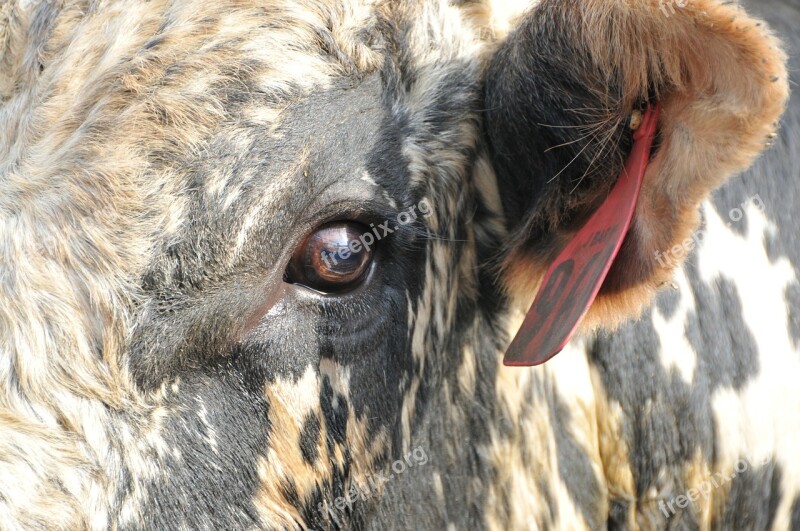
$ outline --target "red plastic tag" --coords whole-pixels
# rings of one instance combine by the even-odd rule
[[[609,196],[563,250],[547,271],[534,301],[520,329],[505,354],[504,365],[525,366],[542,364],[560,352],[569,340],[597,295],[629,228],[649,159],[658,119],[659,109],[657,105],[648,107],[641,123],[634,136],[634,145],[624,168]]]

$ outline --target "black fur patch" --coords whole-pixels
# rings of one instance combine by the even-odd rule
[[[320,402],[326,429],[328,450],[332,455],[335,445],[343,445],[346,441],[346,434],[348,418],[348,403],[345,396],[334,391],[331,385],[329,377],[325,376],[323,380],[322,390],[320,396]]]
[[[794,501],[792,505],[791,514],[791,529],[796,530],[800,529],[800,495]]]
[[[696,310],[688,315],[685,326],[685,334],[698,357],[696,372],[700,371],[709,379],[710,391],[714,390],[719,386],[730,386],[738,390],[759,373],[759,352],[754,338],[743,316],[741,302],[734,281],[719,277],[710,286],[699,278],[696,256],[692,256],[687,262],[685,270],[691,284],[695,301]]]
[[[741,236],[744,237],[748,234],[749,226],[749,221],[746,209],[748,205],[752,203],[752,198],[758,194],[752,190],[748,190],[747,178],[746,174],[734,177],[724,186],[713,194],[711,203],[719,216],[729,229]]]
[[[800,286],[794,284],[787,287],[785,294],[786,301],[788,306],[788,326],[795,348],[800,347]]]
[[[667,287],[658,294],[655,302],[665,319],[671,319],[677,310],[681,300],[681,293],[679,289]]]
[[[187,374],[183,376],[178,394],[171,397],[170,409],[177,412],[166,420],[163,430],[167,450],[166,464],[159,466],[160,474],[144,487],[146,495],[141,511],[144,529],[172,529],[182,527],[192,529],[257,527],[259,520],[253,501],[259,483],[257,461],[263,456],[269,440],[268,407],[263,396],[242,387],[240,380],[233,374],[221,372],[210,376]]]
[[[718,523],[721,529],[771,529],[778,505],[781,500],[781,470],[773,461],[756,468],[749,466],[743,471],[736,474],[730,482],[730,491],[721,517]]]
[[[316,462],[319,456],[317,445],[319,441],[320,431],[320,423],[318,417],[313,414],[308,414],[305,419],[301,433],[299,444],[304,461],[312,465]]]
[[[610,504],[607,528],[610,531],[621,531],[627,529],[627,520],[630,507],[630,502],[622,499],[611,499]]]

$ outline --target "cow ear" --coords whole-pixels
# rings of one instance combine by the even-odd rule
[[[646,102],[657,100],[661,108],[656,145],[646,173],[630,230],[595,302],[584,320],[584,327],[611,326],[642,311],[682,259],[669,251],[689,238],[699,222],[699,204],[730,175],[748,167],[773,136],[788,97],[786,59],[779,42],[762,23],[735,6],[702,0],[670,4],[662,1],[592,0],[577,1],[543,0],[527,13],[499,46],[491,60],[486,79],[486,133],[510,234],[502,274],[511,296],[529,304],[548,265],[609,193],[632,145],[632,131]]]

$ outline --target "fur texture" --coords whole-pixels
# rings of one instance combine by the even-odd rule
[[[666,18],[658,1],[508,2],[230,1],[11,1],[0,6],[0,523],[8,529],[309,529],[572,528],[748,525],[753,514],[779,529],[797,520],[800,471],[791,448],[800,430],[790,376],[800,374],[791,325],[772,343],[749,339],[750,329],[775,337],[775,330],[740,308],[755,296],[740,270],[729,283],[723,266],[701,262],[706,277],[681,281],[697,302],[679,304],[673,321],[646,308],[659,287],[671,280],[680,260],[660,269],[651,255],[684,240],[698,224],[700,203],[730,175],[749,166],[774,130],[788,98],[786,57],[771,30],[734,5],[698,0]],[[628,240],[580,338],[543,369],[505,369],[500,358],[551,256],[610,188],[630,143],[627,119],[648,98],[662,102],[660,137]],[[365,282],[347,293],[325,296],[286,280],[287,262],[310,233],[329,220],[353,220],[369,228],[390,222],[393,230],[375,248],[375,264]],[[730,471],[741,458],[761,459],[750,475],[664,516],[659,505],[703,484],[709,473]],[[793,299],[796,261],[753,262],[775,275],[768,301]],[[787,428],[766,433],[755,415],[736,415],[755,403]],[[753,211],[752,224],[782,242],[780,228]],[[433,211],[406,224],[398,216],[424,200]],[[687,382],[666,370],[675,358],[694,368]],[[644,311],[641,321],[621,325],[618,336],[590,330],[615,327]],[[783,407],[766,390],[771,382],[787,396]],[[662,348],[686,322],[679,348]],[[706,311],[723,331],[695,322]],[[763,253],[761,231],[745,243]],[[770,492],[758,503],[739,503],[755,492]],[[715,238],[729,235],[709,217]]]

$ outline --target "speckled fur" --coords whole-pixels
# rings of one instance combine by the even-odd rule
[[[645,310],[673,271],[652,268],[651,252],[681,241],[697,226],[699,204],[728,177],[750,165],[774,129],[788,98],[786,58],[770,30],[735,6],[698,0],[666,20],[656,1],[514,2],[229,1],[11,1],[0,6],[0,522],[7,529],[265,528],[475,529],[594,528],[613,522],[644,528],[664,526],[653,503],[736,461],[735,447],[714,463],[702,450],[662,469],[674,483],[642,492],[638,439],[627,439],[631,415],[628,398],[615,395],[592,329],[615,326]],[[554,250],[616,176],[614,162],[603,166],[574,197],[558,182],[516,218],[510,216],[496,132],[515,122],[501,119],[509,98],[492,99],[492,72],[506,72],[500,50],[513,49],[521,27],[553,19],[544,40],[575,42],[577,74],[613,117],[627,116],[649,95],[662,102],[661,138],[615,279],[589,314],[585,334],[542,370],[503,368],[500,357]],[[434,206],[432,214],[394,235],[372,286],[331,301],[282,282],[290,252],[320,221],[376,209],[376,219],[424,200]],[[326,511],[354,485],[362,485],[416,447],[425,448],[429,461],[409,469],[330,519]],[[721,489],[698,511],[701,528],[738,516],[725,508],[735,489]],[[800,482],[787,462],[777,522],[790,522]],[[578,161],[579,170],[592,165],[593,147]],[[733,415],[717,403],[720,420]],[[609,158],[622,156],[622,141]]]

